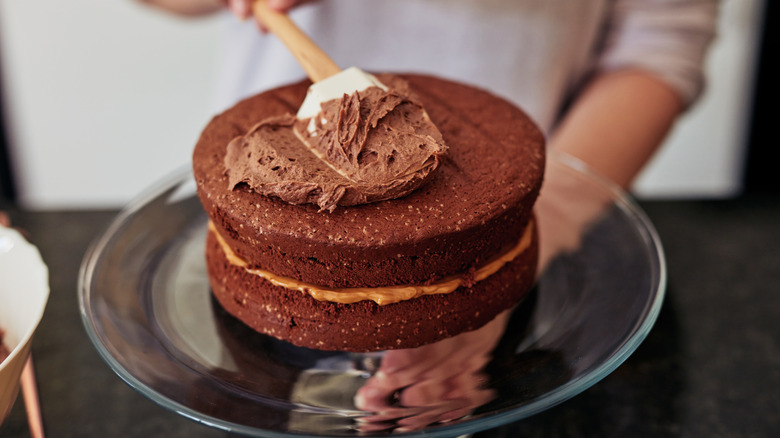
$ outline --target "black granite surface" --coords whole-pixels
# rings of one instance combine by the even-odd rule
[[[554,408],[526,420],[475,435],[487,437],[780,437],[780,220],[780,198],[754,197],[724,201],[684,201],[646,202],[642,204],[662,238],[669,268],[668,294],[655,328],[635,353],[613,373],[584,393]],[[112,211],[33,212],[11,211],[12,222],[28,232],[30,240],[38,246],[50,269],[51,296],[44,319],[34,341],[33,350],[47,435],[51,437],[212,437],[229,435],[163,409],[129,387],[106,366],[88,339],[80,321],[76,292],[78,269],[89,243],[116,214]],[[7,420],[0,427],[0,437],[29,437],[23,405],[20,397]]]

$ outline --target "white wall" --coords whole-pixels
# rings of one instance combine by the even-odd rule
[[[121,205],[155,181],[189,162],[191,151],[198,134],[211,115],[215,63],[220,35],[219,19],[189,21],[170,17],[126,0],[4,0],[0,2],[0,49],[5,107],[22,205],[32,208],[110,207]],[[636,192],[640,197],[725,197],[739,191],[753,67],[762,0],[724,0],[720,36],[709,59],[710,86],[699,103],[678,126],[666,147],[638,181]]]
[[[0,49],[4,92],[7,96],[4,109],[7,115],[21,203],[32,208],[92,207],[121,205],[156,180],[187,163],[199,132],[211,116],[212,88],[216,74],[214,58],[218,47],[219,23],[213,19],[190,21],[169,16],[129,0],[5,0],[0,2]]]

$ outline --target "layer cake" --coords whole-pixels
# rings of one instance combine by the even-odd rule
[[[426,181],[406,196],[360,205],[338,206],[329,211],[312,204],[291,204],[278,197],[258,193],[248,184],[232,184],[225,163],[228,143],[248,133],[259,121],[297,112],[310,83],[306,81],[278,88],[248,98],[213,119],[201,134],[192,159],[198,194],[211,221],[206,254],[213,294],[227,311],[256,330],[300,346],[329,350],[369,351],[418,346],[478,328],[520,300],[533,284],[538,250],[532,208],[541,187],[544,165],[544,139],[538,128],[522,110],[495,95],[470,86],[430,76],[398,75],[407,82],[412,97],[422,104],[448,147],[438,166]],[[398,76],[379,75],[381,82],[392,83]]]

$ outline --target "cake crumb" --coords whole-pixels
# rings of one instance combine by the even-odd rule
[[[471,288],[476,282],[476,270],[474,266],[473,266],[468,269],[468,271],[463,275],[462,280],[462,286],[464,286],[468,288]]]

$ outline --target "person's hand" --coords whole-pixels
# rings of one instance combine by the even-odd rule
[[[469,414],[476,408],[495,398],[495,390],[485,387],[486,378],[482,369],[491,360],[493,350],[504,332],[511,311],[505,311],[482,328],[418,348],[388,351],[384,356],[378,372],[357,391],[354,401],[357,408],[373,414],[359,419],[359,429],[364,432],[392,429],[396,432],[419,430],[431,424],[453,421]]]
[[[536,214],[540,245],[537,275],[541,277],[551,260],[562,254],[576,251],[581,245],[583,236],[592,225],[599,220],[613,201],[611,191],[602,190],[600,185],[596,186],[585,184],[580,173],[573,173],[566,163],[576,166],[576,159],[556,150],[551,150],[548,155],[543,186],[534,208]]]
[[[224,0],[229,10],[239,19],[244,20],[252,17],[252,4],[254,0]],[[316,0],[261,0],[266,2],[269,7],[274,10],[285,13],[294,8],[302,4],[311,2]]]

